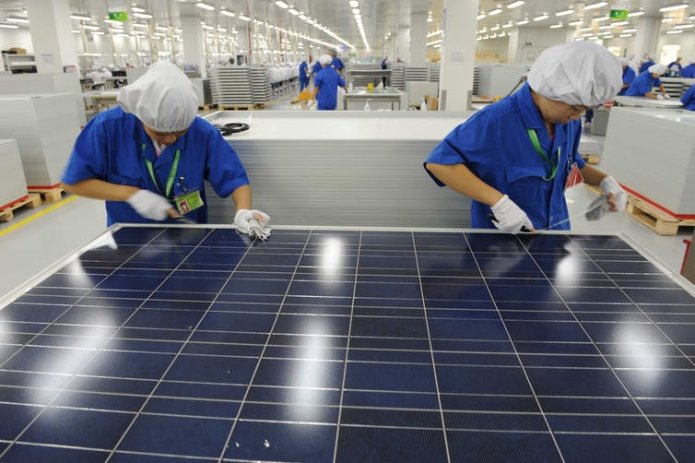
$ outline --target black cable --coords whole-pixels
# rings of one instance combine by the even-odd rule
[[[515,86],[512,89],[507,96],[507,97],[513,94],[521,85],[527,81],[527,76],[522,76]]]
[[[221,126],[214,126],[218,128],[223,136],[229,136],[236,133],[244,132],[249,130],[249,125],[245,123],[228,123]]]

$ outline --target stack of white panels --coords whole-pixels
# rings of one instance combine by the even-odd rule
[[[413,66],[406,66],[405,71],[405,82],[420,81],[429,81],[429,68],[424,66],[419,67]]]
[[[243,105],[264,104],[270,101],[272,93],[269,76],[264,68],[256,66],[240,66],[236,67],[220,67],[212,70],[211,88],[212,88],[213,103],[226,106]]]
[[[431,82],[435,82],[439,83],[440,79],[440,65],[441,64],[438,63],[434,64],[430,64],[429,69],[429,81]]]
[[[606,141],[601,163],[601,169],[612,174],[631,190],[662,206],[674,214],[691,215],[695,214],[695,113],[682,110],[665,110],[626,108],[612,108],[609,121]]]
[[[85,106],[78,74],[74,73],[54,73],[38,74],[0,75],[0,95],[4,95],[58,93],[67,93],[72,94],[76,105],[81,126],[86,125]]]
[[[480,73],[480,69],[477,65],[474,69],[473,91],[473,95],[477,95],[476,96],[480,95],[479,93]]]
[[[27,186],[17,141],[13,139],[0,139],[0,207],[21,198],[27,194]]]
[[[72,95],[66,94],[38,94],[34,95],[22,95],[0,96],[0,138],[15,138],[18,143],[27,184],[31,187],[44,187],[58,184],[80,129],[79,119]]]
[[[394,64],[391,69],[392,69],[391,78],[391,86],[397,88],[402,91],[405,90],[405,64]]]

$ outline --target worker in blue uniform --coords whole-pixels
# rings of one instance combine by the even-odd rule
[[[313,56],[309,55],[307,60],[302,62],[299,67],[299,72],[300,92],[309,86],[310,80],[310,71],[309,67],[313,61]]]
[[[681,64],[682,57],[677,57],[677,59],[669,64],[667,67],[670,72],[670,76],[672,77],[676,77],[680,76],[681,70],[682,72],[683,67]]]
[[[329,54],[332,58],[331,67],[334,69],[341,75],[343,74],[344,64],[342,60],[337,56],[337,50],[333,49],[329,49]]]
[[[495,228],[512,233],[545,229],[570,229],[569,217],[564,192],[579,171],[587,184],[600,186],[612,211],[623,211],[626,205],[627,195],[615,179],[584,163],[578,151],[581,133],[581,114],[588,108],[597,106],[615,97],[622,85],[620,62],[604,48],[592,43],[574,42],[549,48],[542,53],[531,68],[527,84],[514,94],[478,112],[451,132],[431,153],[423,166],[439,186],[446,186],[474,200],[471,209],[472,226],[478,228]]]
[[[686,78],[695,78],[695,57],[691,58],[690,63],[682,69],[681,73],[681,77]]]
[[[695,85],[693,85],[685,92],[681,98],[681,101],[684,106],[684,109],[692,111],[695,111]]]
[[[661,64],[655,64],[639,75],[632,83],[624,95],[629,96],[638,96],[653,99],[657,98],[658,94],[653,91],[653,87],[659,87],[662,96],[666,98],[666,94],[664,86],[660,78],[666,71],[666,67]]]
[[[631,62],[628,58],[624,58],[621,60],[623,72],[622,77],[623,84],[621,89],[618,95],[625,95],[630,86],[635,79],[636,78],[636,74],[634,70],[631,66]]]
[[[78,136],[63,177],[64,188],[71,193],[91,198],[105,200],[109,225],[116,223],[151,223],[183,218],[199,223],[207,223],[207,211],[204,181],[209,181],[215,192],[222,197],[232,196],[237,209],[234,221],[240,231],[260,237],[268,237],[270,216],[252,208],[252,193],[248,178],[240,159],[214,126],[197,116],[198,97],[191,81],[178,67],[168,61],[155,64],[137,81],[121,89],[117,95],[118,106],[100,114],[91,120]]]
[[[321,61],[317,60],[312,67],[312,75],[314,79],[315,79],[318,74],[322,69],[323,67],[320,62]]]
[[[657,63],[655,63],[653,55],[649,54],[647,54],[641,62],[638,72],[640,74],[647,70],[649,70],[647,69]]]
[[[338,87],[345,89],[346,83],[336,70],[331,67],[333,59],[328,55],[323,55],[318,59],[322,66],[322,70],[316,75],[314,83],[314,97],[317,102],[317,110],[335,110],[337,106],[337,95]]]

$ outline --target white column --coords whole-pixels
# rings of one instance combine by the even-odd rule
[[[507,56],[507,63],[514,64],[518,63],[519,39],[520,31],[518,27],[509,32],[509,36]]]
[[[634,41],[634,50],[630,50],[630,52],[635,54],[635,59],[638,63],[642,56],[646,53],[653,53],[657,62],[658,60],[657,51],[661,21],[661,17],[643,16],[639,18],[637,26],[637,32]]]
[[[27,0],[26,5],[30,21],[30,31],[32,39],[33,49],[37,64],[37,72],[42,73],[62,73],[64,66],[73,65],[78,68],[78,62],[75,44],[72,34],[72,29],[69,0]]]
[[[445,0],[444,6],[442,59],[440,81],[440,108],[444,110],[466,110],[469,105],[469,95],[472,94],[476,43],[477,17],[479,4],[479,0]]]
[[[424,66],[426,62],[426,57],[427,49],[426,45],[427,39],[427,12],[423,13],[414,13],[411,15],[410,38],[410,64],[414,66]]]
[[[198,16],[187,16],[181,18],[181,23],[183,46],[184,64],[193,64],[197,66],[203,79],[207,78],[206,60],[203,30]]]
[[[398,32],[397,45],[397,57],[401,59],[403,62],[410,63],[410,30],[409,26],[399,26]]]

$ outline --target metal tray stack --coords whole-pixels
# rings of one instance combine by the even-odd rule
[[[258,104],[267,104],[270,100],[272,93],[269,78],[265,69],[261,67],[253,66],[241,66],[237,67],[220,67],[212,70],[211,87],[212,91],[213,103],[224,106],[250,106]]]
[[[441,64],[438,63],[434,64],[430,64],[429,69],[429,81],[432,82],[437,82],[437,84],[440,80],[440,65]]]
[[[0,134],[0,138],[15,138],[18,143],[27,184],[31,187],[46,187],[58,184],[80,129],[79,120],[73,94],[35,94],[33,95],[12,95],[0,96]]]
[[[22,197],[27,194],[27,186],[18,145],[16,140],[12,139],[2,139],[0,142],[0,206],[5,205]]]
[[[474,69],[473,91],[473,95],[479,95],[479,91],[480,73],[480,69],[477,65]]]
[[[429,68],[425,66],[406,66],[405,71],[405,82],[422,81],[429,81]]]
[[[250,69],[250,77],[252,92],[253,104],[260,104],[264,105],[269,103],[272,97],[272,90],[267,70],[262,67],[252,66]]]
[[[391,69],[392,69],[391,80],[391,86],[403,91],[405,90],[405,64],[394,64]]]

